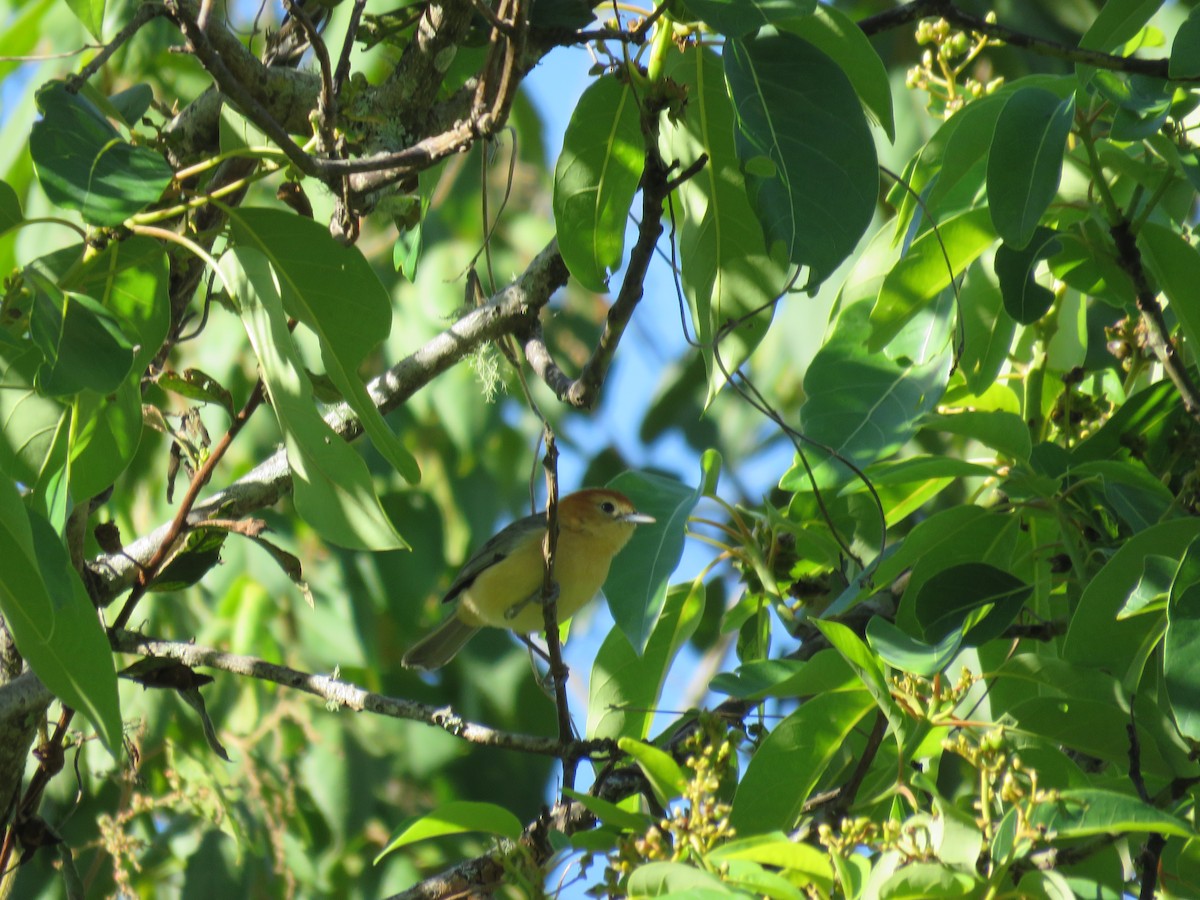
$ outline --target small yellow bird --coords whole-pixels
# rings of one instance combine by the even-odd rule
[[[431,670],[448,663],[482,626],[505,628],[523,635],[544,630],[543,612],[540,601],[543,581],[543,543],[546,532],[545,513],[527,516],[506,526],[465,563],[442,601],[456,604],[452,615],[408,651],[401,661],[404,667]],[[556,548],[554,576],[559,586],[557,609],[559,620],[563,622],[596,596],[607,577],[612,560],[631,538],[637,524],[654,522],[653,517],[639,513],[627,497],[609,489],[584,489],[561,498],[558,507],[559,532]]]

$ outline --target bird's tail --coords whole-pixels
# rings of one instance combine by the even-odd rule
[[[441,667],[450,661],[475,634],[480,628],[465,623],[456,616],[452,615],[432,632],[417,643],[404,655],[401,662],[404,667],[426,670],[433,670]]]

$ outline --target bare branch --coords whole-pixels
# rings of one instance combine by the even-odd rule
[[[110,633],[110,640],[115,650],[149,658],[170,659],[189,667],[204,667],[270,682],[312,694],[331,704],[358,712],[369,712],[389,717],[422,722],[441,729],[469,743],[554,757],[596,753],[612,753],[612,743],[604,740],[562,743],[557,737],[543,737],[502,731],[463,719],[449,707],[440,707],[375,693],[329,676],[304,672],[247,655],[233,654],[187,642],[152,639],[127,631],[114,629]]]

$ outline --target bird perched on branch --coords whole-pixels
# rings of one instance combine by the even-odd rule
[[[447,664],[482,626],[506,628],[522,635],[542,630],[543,543],[546,535],[546,517],[543,512],[517,520],[496,534],[463,566],[442,601],[455,604],[452,615],[408,651],[401,661],[405,667],[432,670]],[[606,489],[585,489],[562,498],[558,505],[559,530],[556,548],[554,578],[558,585],[557,609],[560,622],[573,615],[599,592],[608,574],[612,560],[632,536],[637,524],[655,522],[652,517],[639,513],[629,499],[618,492]]]

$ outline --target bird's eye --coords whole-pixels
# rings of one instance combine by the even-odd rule
[[[600,504],[600,509],[607,514],[612,515],[616,510],[616,505],[611,501],[605,501]]]

